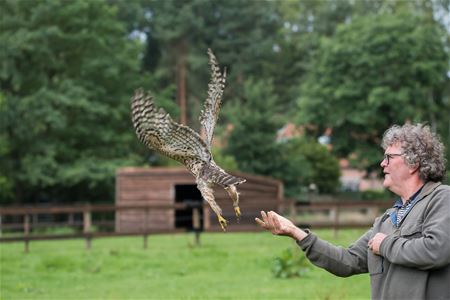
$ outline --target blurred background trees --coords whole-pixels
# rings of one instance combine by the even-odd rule
[[[316,128],[333,127],[334,152],[343,158],[352,153],[356,154],[358,163],[364,162],[364,167],[378,167],[379,161],[378,150],[372,146],[378,144],[387,124],[402,123],[406,121],[419,122],[428,122],[435,129],[445,133],[449,114],[448,98],[442,97],[448,80],[448,54],[444,48],[442,40],[444,33],[440,28],[419,17],[404,13],[392,15],[375,15],[355,18],[350,24],[340,25],[333,37],[321,39],[315,66],[308,73],[304,82],[299,90],[298,111],[299,122],[316,125]]]
[[[129,130],[128,109],[123,100],[129,97],[131,90],[139,85],[139,57],[143,47],[139,42],[128,39],[125,25],[117,17],[117,9],[103,1],[1,1],[1,83],[2,155],[0,168],[4,183],[1,188],[3,197],[12,197],[16,203],[31,202],[86,200],[111,198],[113,194],[113,176],[117,166],[136,163],[139,159],[133,148],[134,136]]]
[[[449,0],[416,0],[412,1],[372,0],[297,1],[191,0],[178,1],[120,0],[65,1],[61,0],[2,0],[0,4],[0,84],[0,203],[79,202],[113,201],[115,169],[123,166],[166,165],[171,163],[145,148],[136,138],[129,117],[129,100],[136,88],[141,87],[152,92],[157,103],[182,122],[199,129],[198,116],[206,94],[209,77],[206,50],[210,46],[228,72],[228,80],[216,135],[216,157],[232,169],[278,178],[284,181],[287,195],[294,197],[313,183],[320,192],[336,192],[339,188],[339,159],[351,156],[355,165],[369,170],[377,168],[381,155],[379,144],[382,132],[393,123],[427,122],[443,137],[449,162],[450,129],[449,44]],[[280,129],[291,122],[303,133],[286,141],[276,137]],[[327,128],[332,128],[331,147],[325,147],[316,141]]]

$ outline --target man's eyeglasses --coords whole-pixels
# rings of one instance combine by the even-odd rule
[[[391,159],[397,156],[401,156],[405,154],[401,153],[399,153],[395,154],[395,153],[393,154],[388,153],[384,154],[383,162],[385,159],[387,163],[388,166],[390,162],[390,158]]]

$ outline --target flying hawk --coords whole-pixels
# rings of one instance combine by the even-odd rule
[[[160,153],[185,165],[188,170],[192,173],[196,180],[197,186],[203,197],[209,204],[217,216],[221,227],[225,231],[228,222],[222,217],[222,211],[215,201],[213,190],[214,183],[220,185],[227,191],[233,202],[233,206],[238,220],[241,214],[239,206],[239,195],[235,186],[246,181],[242,178],[238,178],[227,173],[214,162],[211,152],[213,133],[219,113],[225,82],[226,72],[221,73],[217,60],[212,51],[208,48],[209,62],[211,69],[211,78],[208,87],[208,94],[199,119],[206,133],[205,139],[189,127],[174,122],[168,113],[161,108],[157,109],[150,94],[145,94],[142,89],[137,90],[131,101],[132,121],[138,137],[141,142]]]

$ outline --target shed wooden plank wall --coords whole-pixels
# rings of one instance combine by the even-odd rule
[[[116,205],[151,204],[175,204],[175,185],[195,185],[195,178],[185,168],[121,168],[116,175]],[[283,199],[283,187],[280,181],[264,177],[234,172],[233,175],[245,178],[247,181],[237,187],[240,194],[240,205],[242,216],[237,224],[231,200],[225,190],[220,187],[215,188],[216,201],[223,211],[223,215],[229,222],[229,231],[251,229],[256,229],[254,219],[261,210],[277,210]],[[175,212],[171,209],[161,209],[157,211],[146,212],[142,210],[134,210],[120,211],[116,217],[116,231],[121,232],[142,231],[146,229],[175,229]],[[216,215],[207,207],[204,212],[204,228],[211,231],[220,230]]]

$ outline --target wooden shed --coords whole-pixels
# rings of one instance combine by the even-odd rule
[[[194,177],[184,168],[146,168],[128,167],[120,169],[116,172],[116,204],[120,206],[152,204],[166,206],[166,207],[145,211],[145,209],[136,209],[118,210],[116,216],[116,231],[124,233],[129,232],[140,232],[147,229],[158,230],[184,229],[188,230],[193,229],[192,208],[174,209],[167,206],[179,203],[204,203],[200,193],[196,186]],[[232,201],[224,189],[219,186],[214,187],[216,201],[223,211],[223,215],[228,222],[227,232],[255,230],[259,229],[254,220],[255,217],[260,215],[260,210],[278,210],[283,200],[283,182],[271,178],[236,172],[230,172],[236,176],[246,178],[246,182],[237,187],[240,194],[240,207],[242,215],[238,223],[235,216]],[[200,218],[201,228],[206,231],[216,231],[221,230],[215,213],[210,209],[208,205],[204,205],[200,212]]]

